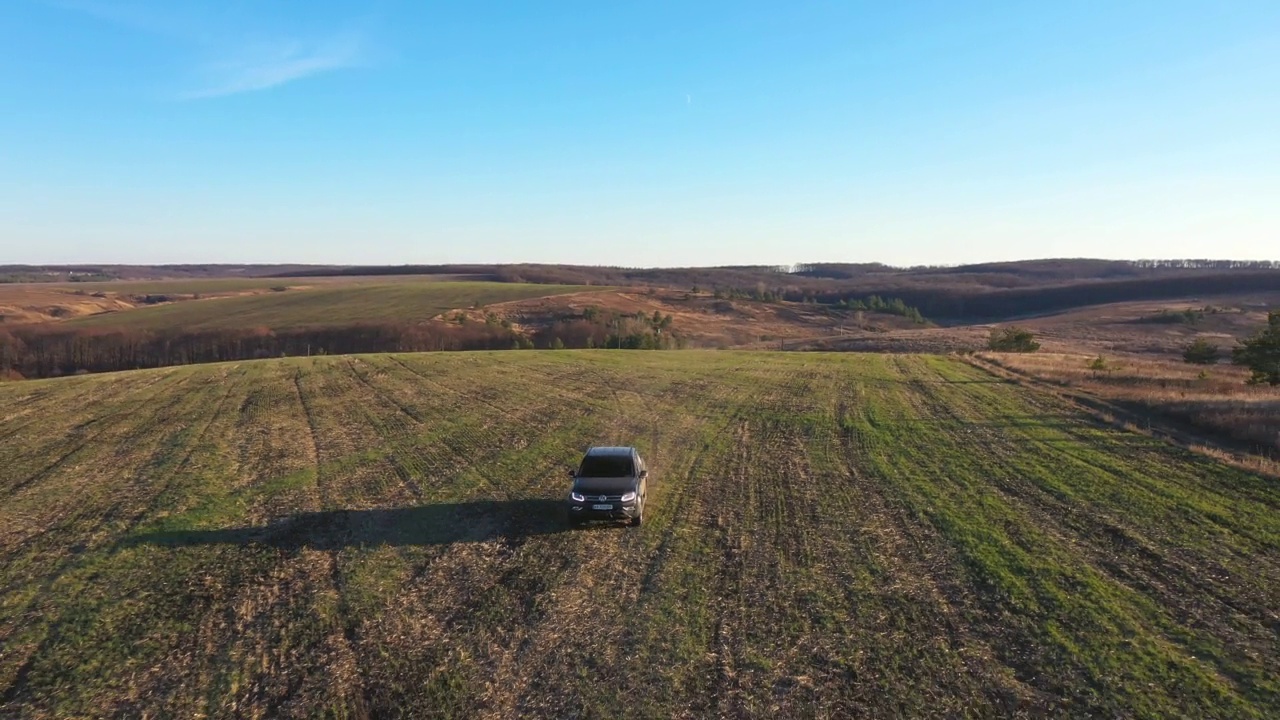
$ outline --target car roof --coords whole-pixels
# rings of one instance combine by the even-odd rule
[[[635,449],[631,447],[611,446],[591,447],[587,452],[587,455],[594,456],[609,456],[630,455]]]

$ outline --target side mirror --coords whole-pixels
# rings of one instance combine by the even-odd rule
[[[648,474],[648,470],[642,470],[639,474],[639,479],[643,479],[647,478]]]
[[[567,475],[571,478],[577,477],[576,476],[576,471],[574,468],[570,467],[571,468],[567,468]]]

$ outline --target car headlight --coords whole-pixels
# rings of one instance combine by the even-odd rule
[[[621,502],[628,502],[636,500],[637,494],[634,492],[629,492],[624,494],[620,498]]]
[[[571,492],[571,499],[576,502],[585,502],[585,497],[577,492]]]

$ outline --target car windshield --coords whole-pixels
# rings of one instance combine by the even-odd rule
[[[584,458],[578,474],[583,477],[600,478],[619,478],[633,476],[633,465],[631,457],[626,455],[589,455]]]

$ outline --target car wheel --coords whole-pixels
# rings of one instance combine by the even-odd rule
[[[634,527],[641,526],[642,522],[643,513],[637,515],[630,519],[630,525]]]

